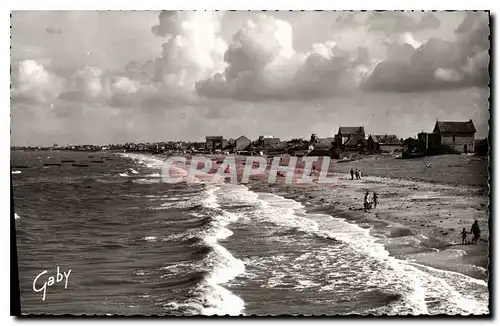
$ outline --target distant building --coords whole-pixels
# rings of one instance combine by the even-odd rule
[[[146,149],[146,144],[142,143],[138,143],[136,149],[138,151],[145,151]]]
[[[358,127],[339,127],[338,133],[335,136],[334,144],[335,142],[335,147],[345,151],[364,151],[367,144],[365,137],[365,132],[364,127],[360,126]]]
[[[192,145],[193,149],[197,151],[204,150],[206,147],[206,143],[204,142],[193,142]]]
[[[430,154],[436,154],[442,151],[440,137],[440,135],[436,133],[430,133],[422,132],[417,135],[417,143],[416,148],[418,152]]]
[[[308,149],[309,151],[308,155],[311,156],[329,156],[331,153],[332,148],[334,144],[334,137],[328,137],[324,138],[315,138],[315,142],[311,144]]]
[[[367,140],[367,150],[372,153],[389,152],[399,151],[403,149],[403,144],[401,140],[395,135],[390,135],[384,134],[386,135],[370,135]]]
[[[241,136],[235,140],[235,151],[242,151],[244,150],[250,145],[251,141],[250,139],[244,136]]]
[[[273,136],[269,136],[269,135],[267,136],[260,136],[259,139],[259,143],[260,143],[265,147],[267,148],[276,146],[277,145],[281,142],[279,138]]]
[[[441,145],[449,147],[455,151],[461,153],[470,153],[474,152],[474,139],[476,131],[475,127],[471,119],[466,122],[453,122],[437,121],[434,128],[433,133],[437,134]]]
[[[222,150],[223,146],[223,137],[221,136],[207,136],[206,139],[206,148],[211,151],[220,150]]]

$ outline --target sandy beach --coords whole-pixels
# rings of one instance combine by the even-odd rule
[[[386,156],[370,156],[356,161],[341,163],[331,160],[327,174],[334,180],[326,184],[318,183],[318,178],[320,163],[313,165],[318,169],[312,173],[314,182],[302,184],[297,181],[302,175],[303,164],[298,164],[292,182],[286,182],[286,174],[278,175],[275,183],[268,183],[269,169],[251,178],[248,186],[253,190],[272,193],[301,202],[311,212],[323,213],[346,220],[370,231],[393,257],[411,261],[434,268],[443,269],[460,273],[487,281],[489,235],[488,216],[487,159],[470,155],[443,155],[410,160],[402,160]],[[478,220],[481,231],[481,238],[477,244],[471,244],[472,235],[468,235],[466,244],[462,245],[460,233],[464,227],[468,233],[474,220]],[[379,203],[376,208],[368,210],[363,209],[363,197],[368,190],[370,200],[374,191],[379,195]],[[361,168],[362,176],[360,180],[351,180],[349,172],[351,168]],[[244,157],[236,157],[238,181],[242,178]],[[211,173],[215,172],[224,158],[223,156],[214,156]],[[282,166],[288,164],[287,158],[282,158]]]
[[[283,177],[273,186],[261,181],[253,183],[251,187],[257,190],[272,192],[301,202],[311,211],[325,213],[369,229],[371,234],[378,238],[392,256],[433,267],[457,272],[481,279],[487,280],[489,235],[488,210],[489,199],[481,175],[482,171],[468,162],[477,163],[478,157],[451,155],[447,156],[429,158],[420,162],[413,160],[404,163],[424,166],[424,173],[407,173],[408,178],[391,178],[372,175],[378,170],[387,175],[391,167],[388,163],[374,164],[374,158],[341,164],[331,163],[334,181],[330,184],[286,184]],[[462,173],[447,176],[448,184],[444,183],[446,174],[441,170],[437,170],[435,174],[439,174],[442,183],[426,181],[432,177],[431,167],[425,168],[430,160],[434,160],[433,164],[453,160]],[[481,238],[477,244],[471,244],[472,235],[468,235],[466,244],[462,246],[460,233],[464,227],[468,233],[474,220],[478,220],[481,231]],[[375,191],[379,197],[379,203],[376,209],[363,210],[363,196],[369,190],[369,199]],[[351,179],[348,173],[351,167],[355,167],[364,166],[362,180]],[[340,169],[344,169],[347,173],[339,173]],[[392,159],[397,164],[402,164],[398,160]],[[467,180],[470,184],[464,184],[463,180]],[[371,170],[366,169],[371,164]]]

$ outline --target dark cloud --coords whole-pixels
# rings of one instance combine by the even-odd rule
[[[268,16],[261,15],[254,20],[248,22],[233,36],[233,42],[228,47],[224,57],[227,66],[224,72],[215,74],[210,78],[197,82],[196,87],[199,94],[207,97],[228,98],[249,101],[280,100],[309,100],[316,97],[324,97],[346,92],[357,89],[358,67],[369,62],[369,55],[366,49],[359,48],[352,52],[343,50],[336,46],[334,42],[327,42],[314,45],[314,51],[310,53],[296,53],[292,45],[293,33],[291,25],[287,22]]]
[[[16,101],[21,99],[46,103],[58,98],[71,102],[102,103],[112,106],[126,107],[139,106],[148,108],[174,105],[178,103],[193,103],[198,101],[197,95],[204,97],[234,99],[247,101],[292,100],[307,100],[344,94],[358,90],[403,92],[472,86],[484,86],[488,84],[489,46],[489,27],[487,13],[468,13],[456,30],[456,40],[450,42],[435,38],[420,43],[412,39],[412,32],[440,27],[439,21],[431,12],[418,16],[400,12],[367,13],[361,16],[351,13],[337,17],[335,24],[340,28],[344,26],[364,26],[364,32],[369,29],[385,52],[385,58],[375,65],[368,45],[358,46],[359,40],[347,52],[334,41],[314,44],[309,52],[296,52],[293,47],[293,30],[289,23],[271,16],[261,15],[243,25],[233,37],[229,47],[220,37],[220,15],[216,13],[164,11],[159,14],[159,23],[151,28],[154,34],[165,38],[159,58],[145,62],[131,61],[118,73],[88,67],[78,71],[60,73],[32,60],[26,60],[13,66],[11,95]],[[386,37],[385,33],[392,33],[398,37]],[[48,34],[58,30],[48,28]]]
[[[160,13],[159,18],[159,24],[152,27],[151,30],[153,34],[162,37],[169,35],[176,35],[180,33],[178,29],[179,23],[178,21],[179,17],[179,11],[171,11],[165,10]]]
[[[375,12],[370,14],[365,22],[368,30],[389,33],[396,33],[415,32],[430,29],[435,29],[440,26],[440,22],[432,13],[428,12],[423,15],[420,20],[417,19],[412,15],[402,12],[394,12],[389,11],[385,12]]]
[[[455,41],[449,42],[435,38],[429,40],[416,49],[407,46],[406,49],[399,48],[387,59],[378,64],[371,75],[364,82],[361,88],[372,91],[391,91],[400,92],[432,90],[461,87],[476,86],[485,87],[489,81],[488,69],[489,59],[488,51],[489,47],[488,37],[489,33],[488,19],[485,13],[471,13],[466,15],[463,21],[458,27],[456,33],[457,37]]]

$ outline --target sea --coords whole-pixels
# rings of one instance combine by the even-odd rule
[[[12,151],[11,156],[16,237],[22,314],[149,315],[355,315],[488,314],[488,287],[485,281],[455,272],[442,270],[390,256],[382,243],[368,230],[337,216],[309,211],[299,202],[282,195],[258,190],[246,185],[206,182],[169,184],[162,182],[160,171],[164,159],[150,155],[124,153],[114,154],[47,151]],[[53,277],[54,282],[47,285],[44,300],[40,288]],[[70,271],[67,283],[57,274]],[[60,167],[42,164],[65,161]],[[73,166],[72,160],[89,166]]]

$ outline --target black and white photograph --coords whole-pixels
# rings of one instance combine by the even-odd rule
[[[17,259],[17,275],[11,275],[11,289],[19,288],[19,315],[45,316],[291,316],[491,316],[491,308],[491,110],[491,11],[407,11],[105,10],[13,10],[10,17],[10,108],[11,252]]]

